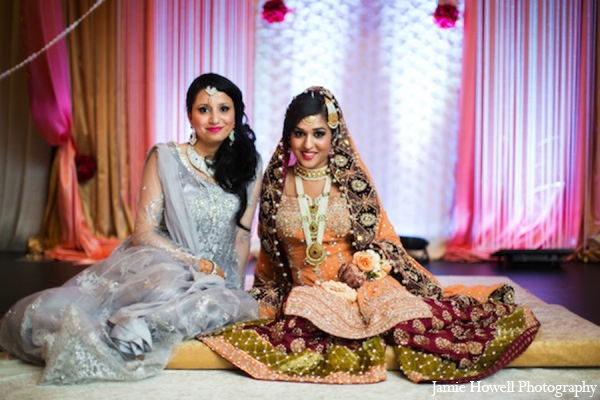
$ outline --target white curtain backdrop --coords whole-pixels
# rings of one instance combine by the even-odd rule
[[[390,0],[287,0],[285,5],[292,10],[281,23],[270,24],[263,20],[260,13],[263,1],[257,1],[255,54],[254,121],[259,149],[267,161],[280,137],[285,110],[292,97],[313,84],[328,87],[339,100],[350,130],[362,156],[374,179],[384,206],[399,235],[426,237],[431,243],[430,253],[433,257],[440,256],[451,228],[451,214],[457,146],[458,112],[462,54],[462,18],[453,29],[441,29],[435,25],[432,16],[437,2],[421,0],[404,1]]]
[[[234,0],[230,1],[214,0],[154,0],[155,14],[155,99],[156,115],[150,117],[156,119],[156,142],[164,142],[172,140],[180,142],[188,140],[191,130],[186,116],[185,99],[187,88],[198,75],[209,72],[219,73],[233,81],[242,91],[247,108],[246,113],[250,119],[252,115],[252,78],[253,74],[254,30],[253,21],[255,9],[253,0]]]

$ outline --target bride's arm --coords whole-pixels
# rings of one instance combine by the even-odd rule
[[[148,158],[143,170],[140,193],[132,239],[134,245],[143,245],[157,248],[167,253],[174,259],[184,265],[191,265],[203,272],[208,273],[212,272],[212,265],[210,261],[201,259],[194,254],[190,249],[181,246],[165,235],[166,228],[162,227],[164,212],[164,192],[159,178],[158,169],[158,160],[157,151],[154,151]]]

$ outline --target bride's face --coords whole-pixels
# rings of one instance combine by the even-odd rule
[[[290,143],[290,147],[292,152],[302,167],[309,169],[317,169],[327,165],[329,153],[331,149],[332,137],[332,132],[322,115],[318,114],[304,117],[291,132]]]

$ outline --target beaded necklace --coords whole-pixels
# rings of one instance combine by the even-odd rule
[[[187,155],[190,162],[194,167],[203,173],[210,178],[214,178],[214,170],[212,164],[212,162],[208,161],[197,153],[192,145],[190,144],[187,149]]]
[[[300,208],[301,218],[300,218],[306,242],[306,253],[305,262],[315,267],[317,267],[324,262],[327,256],[322,244],[324,235],[327,207],[331,185],[331,177],[327,174],[322,194],[313,200],[304,193],[301,176],[295,175],[295,184]]]

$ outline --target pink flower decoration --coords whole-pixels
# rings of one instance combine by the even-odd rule
[[[439,26],[444,29],[454,27],[456,22],[459,18],[459,12],[456,6],[451,4],[438,4],[438,5],[434,13],[434,17],[435,23]]]
[[[270,0],[264,3],[263,8],[262,15],[263,19],[270,23],[278,22],[282,22],[284,20],[286,13],[290,12],[291,10],[287,8],[283,0]]]

